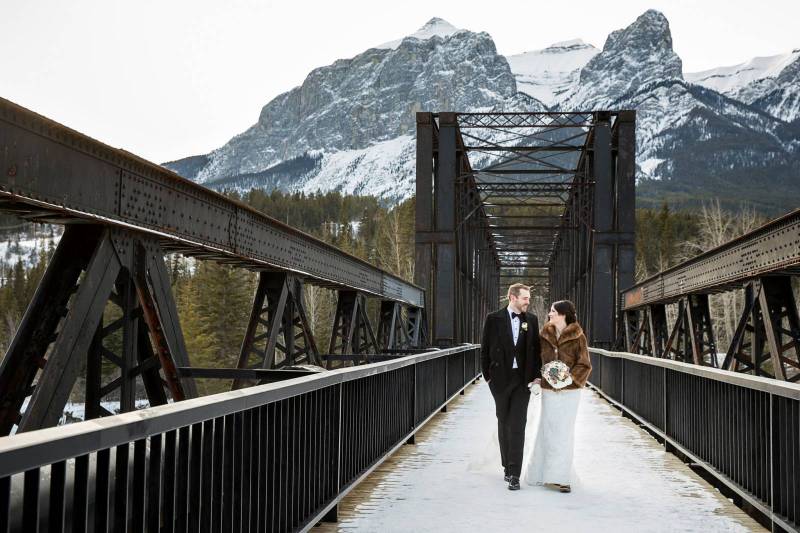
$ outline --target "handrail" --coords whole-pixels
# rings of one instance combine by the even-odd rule
[[[722,493],[774,530],[800,531],[800,501],[796,482],[800,473],[797,451],[800,447],[800,385],[772,379],[635,354],[589,348],[594,370],[589,383],[606,399],[644,427],[670,451],[704,470]]]
[[[38,430],[0,438],[0,478],[88,453],[145,438],[161,433],[281,400],[330,386],[386,372],[452,354],[477,349],[480,345],[466,344],[461,346],[412,355],[389,361],[339,369],[280,382],[250,387],[77,423]]]
[[[610,357],[629,360],[670,369],[697,376],[709,378],[714,380],[761,391],[796,400],[800,400],[800,384],[764,377],[745,374],[666,359],[640,355],[624,352],[615,352],[591,347],[588,352]]]

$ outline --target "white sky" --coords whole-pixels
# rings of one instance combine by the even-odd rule
[[[599,1],[485,0],[320,1],[192,0],[0,0],[0,95],[102,141],[158,162],[211,151],[256,122],[260,109],[273,97],[300,84],[311,69],[358,54],[370,47],[414,32],[434,15],[460,28],[490,32],[500,53],[507,55],[542,48],[552,43],[579,37],[601,48],[609,32],[627,25],[648,8],[660,9],[670,21],[674,45],[688,72],[739,63],[752,57],[784,53],[800,47],[800,0],[743,0]]]

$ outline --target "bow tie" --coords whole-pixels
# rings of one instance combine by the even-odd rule
[[[520,320],[524,320],[524,313],[516,313],[512,312],[511,315],[512,320],[515,318],[519,318]]]

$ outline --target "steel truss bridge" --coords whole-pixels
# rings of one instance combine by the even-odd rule
[[[634,236],[635,212],[635,115],[634,111],[579,113],[417,113],[416,246],[416,283],[429,293],[428,315],[432,345],[477,341],[484,316],[497,306],[498,298],[505,296],[505,287],[515,281],[525,282],[547,302],[557,298],[575,301],[579,316],[595,347],[612,347],[618,334],[616,292],[633,284],[635,263]],[[463,310],[453,321],[453,309]]]
[[[629,352],[671,359],[796,382],[800,381],[800,317],[792,281],[800,272],[800,209],[770,222],[758,229],[654,276],[622,292],[625,323],[625,345]],[[744,300],[734,335],[723,360],[717,356],[720,350],[715,339],[712,314],[709,304],[709,294],[742,291]],[[675,307],[672,322],[668,322],[668,305]]]
[[[499,305],[509,282],[524,281],[543,302],[572,298],[592,343],[593,387],[653,434],[670,451],[704,469],[720,489],[774,530],[796,531],[800,525],[800,385],[796,384],[800,341],[791,283],[800,268],[800,216],[797,211],[737,240],[634,285],[634,229],[635,115],[633,111],[570,113],[417,113],[416,283],[407,282],[252,209],[121,150],[114,149],[5,100],[0,100],[0,210],[33,221],[65,225],[64,233],[0,367],[0,435],[0,484],[0,531],[307,531],[321,521],[336,520],[341,499],[400,447],[415,442],[417,431],[480,377],[478,337],[484,315]],[[257,271],[259,280],[236,368],[196,368],[187,351],[164,259],[169,252]],[[718,370],[708,293],[744,289],[747,303],[733,344]],[[339,291],[330,335],[323,350],[309,325],[302,288],[308,283]],[[86,422],[56,426],[78,376],[86,378]],[[231,392],[199,398],[195,378],[233,379]],[[142,383],[150,408],[136,410],[136,382]],[[367,298],[380,300],[377,318],[366,311]],[[103,407],[116,397],[121,414],[114,415]],[[108,336],[121,333],[122,345],[113,348]],[[102,368],[118,369],[108,382]],[[113,308],[119,318],[110,321],[104,311]],[[299,363],[325,368],[314,373]]]

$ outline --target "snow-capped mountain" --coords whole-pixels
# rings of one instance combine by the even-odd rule
[[[166,165],[197,181],[215,186],[251,187],[262,177],[267,187],[310,191],[335,189],[350,193],[369,193],[393,199],[407,198],[413,191],[415,112],[421,110],[460,109],[478,110],[505,109],[545,109],[542,104],[516,90],[516,82],[505,58],[498,54],[489,34],[458,30],[440,19],[433,19],[416,33],[401,40],[372,48],[353,58],[340,60],[311,72],[301,86],[279,96],[264,107],[256,124],[210,154],[178,161]],[[287,172],[287,162],[298,172]]]
[[[791,207],[792,200],[786,198],[787,186],[800,198],[800,161],[797,128],[791,127],[778,117],[760,108],[684,80],[680,60],[673,50],[668,20],[660,13],[650,9],[625,29],[613,32],[608,38],[601,52],[592,58],[581,71],[579,81],[557,105],[567,109],[637,109],[637,159],[640,198],[656,203],[665,197],[675,201],[691,201],[693,197],[719,196],[731,203],[751,199],[764,210],[779,212]]]
[[[547,105],[552,106],[556,104],[563,98],[565,93],[574,87],[578,82],[581,70],[590,60],[600,52],[597,48],[590,44],[584,43],[580,38],[554,44],[542,50],[531,51],[507,57],[511,69],[515,76],[518,90],[527,93]]]
[[[427,40],[433,37],[437,37],[446,38],[462,30],[455,27],[448,22],[435,16],[417,31],[405,37],[384,43],[375,47],[379,49],[397,49],[405,38],[412,38],[420,40]]]
[[[744,89],[756,82],[768,78],[776,78],[788,66],[800,57],[800,50],[796,50],[790,53],[764,57],[756,57],[746,62],[731,66],[720,67],[699,72],[685,74],[686,80],[699,85],[712,89],[730,96],[745,100],[741,95]]]
[[[581,69],[578,81],[558,103],[560,107],[571,109],[612,109],[611,102],[619,97],[647,84],[663,80],[682,79],[682,62],[672,48],[672,42],[668,20],[659,12],[650,9],[626,28],[612,32],[608,37],[602,51],[596,55]]]
[[[800,48],[789,53],[765,57],[757,57],[741,64],[694,73],[686,73],[686,79],[691,82],[718,91],[743,102],[750,104],[788,122],[796,121],[800,116]]]
[[[710,195],[725,195],[732,202],[748,198],[765,211],[778,212],[795,206],[800,195],[800,63],[797,52],[776,58],[684,76],[680,57],[674,52],[668,21],[660,12],[648,10],[627,27],[610,33],[601,51],[577,39],[556,44],[544,49],[503,58],[488,34],[459,29],[440,19],[432,19],[415,33],[312,71],[301,85],[275,98],[264,107],[256,124],[212,153],[165,164],[183,175],[213,187],[274,188],[296,191],[339,190],[345,193],[375,194],[393,202],[413,195],[415,111],[546,110],[637,109],[638,195],[647,202],[665,197],[674,202],[691,202]]]

